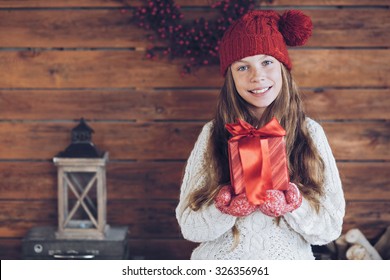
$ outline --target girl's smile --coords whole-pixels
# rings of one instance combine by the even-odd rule
[[[272,88],[272,86],[268,87],[266,87],[261,89],[257,89],[249,90],[249,92],[253,94],[255,96],[256,96],[260,97],[265,95],[268,90]]]

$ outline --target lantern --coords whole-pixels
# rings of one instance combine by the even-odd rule
[[[59,239],[104,239],[107,231],[109,227],[106,223],[106,204],[107,200],[106,181],[106,164],[108,160],[108,152],[100,152],[91,141],[93,131],[82,118],[79,124],[71,131],[71,143],[64,151],[59,153],[53,160],[58,170],[58,230],[55,235]]]

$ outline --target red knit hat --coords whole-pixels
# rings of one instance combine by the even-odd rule
[[[273,56],[286,66],[287,69],[291,70],[292,66],[287,50],[287,46],[300,46],[305,44],[312,33],[312,23],[311,19],[300,11],[293,10],[287,11],[281,15],[274,11],[256,10],[248,13],[233,23],[226,31],[221,41],[219,48],[221,74],[224,76],[228,67],[234,62],[245,57],[261,54]]]

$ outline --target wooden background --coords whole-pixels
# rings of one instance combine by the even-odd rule
[[[211,118],[217,94],[222,83],[217,66],[203,67],[193,75],[182,78],[179,73],[183,61],[144,60],[144,50],[150,44],[145,38],[149,33],[130,24],[133,8],[143,1],[88,0],[22,0],[14,1],[0,0],[0,259],[21,259],[21,240],[31,227],[42,225],[57,225],[56,170],[51,159],[70,143],[70,130],[76,125],[79,118],[84,117],[95,131],[93,140],[97,147],[110,153],[108,169],[108,224],[113,225],[127,225],[130,229],[130,257],[150,259],[187,259],[195,245],[182,239],[174,213],[177,204],[183,167],[202,125]],[[301,9],[311,16],[315,27],[314,33],[307,46],[290,51],[294,66],[293,72],[304,93],[307,110],[310,116],[321,121],[337,159],[343,182],[347,204],[344,232],[355,226],[374,241],[390,223],[390,140],[390,76],[390,0],[277,0],[259,2],[257,7],[283,10],[291,8]],[[177,0],[187,17],[214,16],[207,0]]]

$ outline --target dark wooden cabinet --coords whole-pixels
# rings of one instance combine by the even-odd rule
[[[24,259],[115,259],[128,259],[128,227],[109,227],[105,239],[57,239],[55,233],[57,229],[54,227],[35,227],[30,230],[22,242],[22,251]]]

